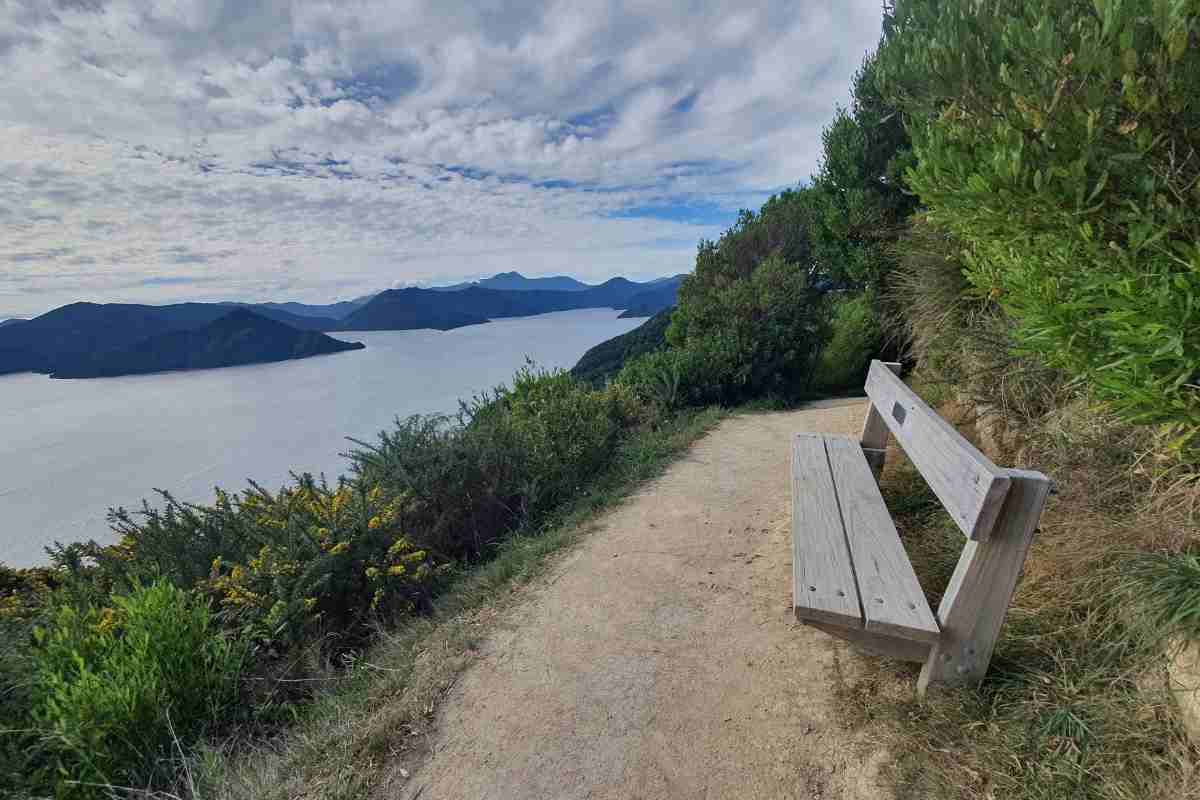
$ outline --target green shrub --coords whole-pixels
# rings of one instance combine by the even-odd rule
[[[802,193],[808,212],[804,217],[814,263],[835,286],[846,291],[885,291],[893,264],[889,246],[904,229],[904,223],[918,204],[903,182],[904,170],[911,160],[910,145],[902,116],[880,92],[876,80],[876,58],[869,55],[851,81],[851,108],[837,111],[834,120],[822,131],[822,159],[819,171]]]
[[[1023,350],[1087,383],[1129,422],[1179,424],[1181,445],[1200,431],[1200,321],[1195,310],[1200,288],[1200,51],[1196,2],[1013,0],[987,4],[948,4],[934,0],[899,0],[879,57],[878,76],[882,92],[907,113],[917,161],[905,176],[928,209],[928,219],[962,241],[966,279],[974,296],[997,303],[1014,321],[1013,335]]]
[[[539,371],[527,366],[516,374],[511,388],[503,387],[465,403],[457,420],[434,416],[417,416],[398,423],[394,430],[382,433],[375,444],[361,443],[352,455],[356,480],[379,484],[389,496],[405,496],[404,520],[420,545],[444,559],[477,558],[510,532],[580,490],[594,473],[606,465],[623,431],[638,412],[632,397],[619,386],[597,391],[562,371]]]
[[[241,531],[251,552],[214,560],[209,578],[201,584],[217,599],[228,622],[237,625],[261,644],[290,644],[309,639],[322,630],[337,632],[331,643],[338,648],[354,646],[369,634],[372,617],[410,611],[425,602],[438,571],[435,561],[404,532],[405,495],[385,495],[381,488],[361,482],[342,482],[334,489],[306,474],[274,494],[254,485],[235,501],[220,496],[214,512],[226,516],[232,529]]]
[[[503,393],[497,401],[477,409],[468,428],[469,437],[488,436],[509,443],[517,460],[523,510],[527,513],[543,510],[568,499],[608,463],[623,427],[632,415],[632,409],[619,387],[598,391],[564,371],[536,371],[527,366],[515,375],[511,390]]]
[[[31,733],[29,717],[32,701],[34,662],[31,648],[33,627],[43,618],[46,603],[60,583],[60,576],[51,568],[11,569],[0,563],[0,797],[16,791],[18,781],[32,769],[30,757],[35,740]]]
[[[1015,424],[1028,429],[1038,426],[1045,415],[1071,402],[1079,391],[1061,371],[1049,367],[1034,354],[1019,351],[1013,344],[1013,320],[993,302],[971,293],[964,272],[961,243],[918,216],[895,245],[897,268],[891,277],[888,304],[900,311],[900,335],[906,340],[908,357],[920,364],[920,376],[929,390],[935,390],[947,399],[965,400],[979,408],[1000,411]]]
[[[54,787],[59,796],[104,796],[96,785],[137,785],[155,771],[161,759],[170,759],[174,741],[187,742],[224,717],[237,694],[236,681],[242,661],[242,650],[235,642],[217,632],[205,600],[161,581],[123,595],[112,596],[110,606],[58,606],[44,627],[35,628],[33,654],[32,723],[39,737],[41,771],[34,778],[45,788]]]
[[[841,298],[834,304],[831,322],[831,336],[823,348],[817,361],[813,383],[816,389],[823,391],[836,391],[854,387],[861,390],[871,360],[879,352],[882,336],[881,326],[874,308],[874,299],[869,293]]]
[[[717,354],[705,348],[712,343],[701,341],[688,348],[670,348],[645,354],[627,362],[615,379],[616,384],[626,388],[641,401],[652,404],[664,414],[687,405],[697,406],[720,396],[720,387],[723,373],[732,372],[732,365],[723,365]]]
[[[672,347],[688,353],[675,363],[686,373],[682,379],[689,403],[734,403],[768,395],[792,400],[809,392],[816,356],[827,336],[823,296],[809,285],[809,268],[774,254],[765,258],[745,276],[735,276],[720,251],[698,257],[696,273],[686,278],[680,290],[680,301],[667,334]]]
[[[260,646],[283,646],[297,643],[322,630],[337,630],[336,647],[352,646],[368,633],[372,615],[410,610],[424,602],[438,571],[435,561],[404,532],[404,510],[407,498],[363,481],[340,482],[335,488],[306,474],[274,493],[254,484],[237,496],[218,490],[213,506],[183,504],[166,494],[163,509],[147,508],[139,518],[120,511],[115,518],[121,541],[115,546],[90,548],[103,580],[117,586],[160,574],[182,587],[207,592],[218,606],[223,623],[238,628]]]
[[[695,272],[685,279],[680,291],[679,304],[684,305],[689,297],[710,289],[712,284],[728,282],[749,278],[767,257],[774,256],[791,263],[811,263],[812,251],[808,228],[810,209],[803,189],[785,190],[769,198],[758,212],[742,209],[736,222],[716,241],[702,240],[698,247]]]

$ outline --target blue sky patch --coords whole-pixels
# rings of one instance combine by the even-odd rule
[[[711,202],[681,199],[635,205],[603,215],[612,218],[648,218],[694,225],[711,226],[727,226],[737,219],[737,210],[726,208]]]

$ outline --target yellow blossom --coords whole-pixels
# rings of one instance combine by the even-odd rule
[[[103,633],[111,631],[117,624],[117,616],[114,609],[105,607],[100,614],[100,618],[95,625],[95,629],[99,632]]]

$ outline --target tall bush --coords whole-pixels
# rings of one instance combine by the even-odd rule
[[[405,531],[403,512],[406,499],[403,495],[385,496],[380,486],[342,482],[333,488],[306,474],[274,494],[254,485],[233,504],[221,496],[215,510],[229,516],[232,527],[244,531],[250,551],[240,557],[213,561],[209,578],[201,585],[217,599],[226,618],[262,643],[296,643],[321,630],[334,631],[343,646],[354,646],[368,633],[372,617],[413,610],[427,598],[437,567],[435,561]]]
[[[890,245],[903,231],[904,223],[917,204],[902,182],[904,170],[911,160],[909,141],[900,113],[879,91],[876,80],[876,58],[870,55],[852,80],[850,108],[838,110],[832,122],[822,131],[822,159],[820,168],[802,194],[807,210],[805,221],[813,259],[823,276],[845,291],[881,293],[885,288],[894,265]]]
[[[1200,294],[1200,63],[1196,0],[1007,0],[984,4],[943,3],[938,0],[898,0],[879,59],[878,86],[908,117],[916,160],[905,176],[928,209],[928,219],[963,243],[964,274],[975,297],[998,304],[1014,320],[1013,334],[1021,349],[1087,383],[1129,422],[1176,424],[1181,446],[1200,430],[1200,324],[1196,299]]]
[[[792,400],[809,392],[815,360],[827,336],[826,305],[823,294],[812,286],[810,266],[786,260],[780,252],[771,252],[744,275],[737,259],[726,260],[720,248],[707,255],[703,243],[695,274],[686,279],[680,291],[680,302],[667,333],[671,345],[691,354],[679,364],[687,369],[685,386],[692,403],[733,403],[769,394]]]

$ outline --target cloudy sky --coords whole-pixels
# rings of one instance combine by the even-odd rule
[[[818,164],[821,128],[847,96],[849,78],[880,35],[880,0],[11,0],[0,2],[0,317],[32,315],[73,300],[161,302],[185,299],[291,299],[325,302],[395,285],[439,283],[515,269],[530,275],[568,273],[587,279],[656,276],[689,270],[699,238],[717,235],[742,207],[757,207],[767,195],[807,177]]]

